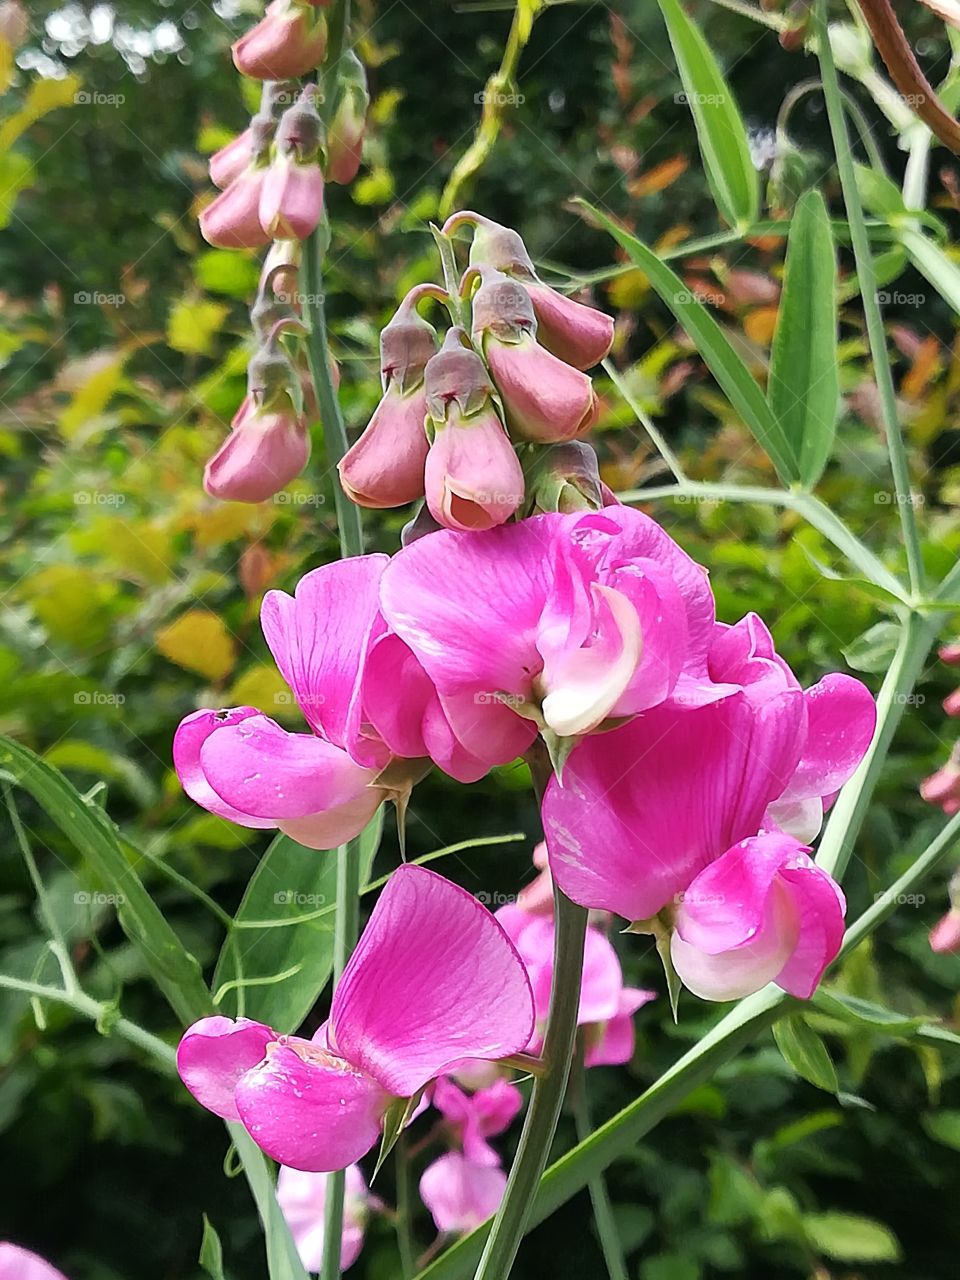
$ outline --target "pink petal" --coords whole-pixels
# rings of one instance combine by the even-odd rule
[[[391,382],[364,431],[338,465],[341,482],[351,500],[362,506],[373,508],[389,508],[413,502],[424,495],[424,471],[429,447],[425,429],[426,397],[422,383],[415,389],[404,394],[396,382]]]
[[[465,1156],[474,1163],[491,1166],[499,1165],[499,1158],[486,1139],[499,1134],[506,1130],[522,1109],[523,1098],[516,1086],[501,1078],[468,1096],[447,1077],[440,1077],[434,1087],[433,1104],[458,1133]]]
[[[470,417],[451,414],[451,422],[437,424],[435,437],[425,460],[424,489],[428,508],[437,522],[446,528],[461,531],[489,530],[502,524],[514,514],[524,499],[524,475],[515,451],[492,405]]]
[[[331,850],[360,834],[371,820],[379,807],[389,797],[384,789],[368,784],[355,798],[330,809],[303,817],[281,820],[277,825],[282,832],[306,847],[318,850]]]
[[[279,1037],[270,1047],[264,1061],[241,1077],[236,1087],[236,1103],[241,1121],[259,1146],[272,1158],[293,1168],[316,1172],[328,1172],[344,1168],[367,1153],[379,1139],[383,1115],[391,1100],[377,1082],[358,1069],[309,1042],[292,1037]]]
[[[498,1210],[506,1185],[506,1174],[500,1169],[477,1165],[458,1152],[448,1152],[428,1166],[421,1178],[419,1188],[421,1198],[433,1217],[437,1230],[443,1233],[465,1233],[472,1230]]]
[[[0,1280],[67,1280],[63,1274],[40,1256],[9,1242],[0,1242]]]
[[[266,1025],[243,1018],[233,1020],[219,1015],[200,1019],[184,1033],[177,1050],[177,1068],[183,1083],[200,1104],[225,1120],[239,1120],[235,1097],[236,1086],[241,1077],[264,1059],[267,1044],[276,1038],[275,1033]]]
[[[587,1067],[606,1065],[623,1065],[632,1059],[635,1046],[635,1030],[632,1016],[640,1007],[656,998],[657,992],[643,989],[625,988],[621,991],[618,1012],[604,1024],[593,1029],[594,1035],[588,1034],[585,1061]]]
[[[305,1269],[314,1273],[320,1271],[322,1264],[324,1233],[324,1212],[329,1174],[303,1171],[284,1166],[279,1169],[277,1184],[277,1200],[292,1234]],[[357,1164],[347,1166],[340,1265],[345,1271],[358,1257],[363,1245],[369,1195],[363,1175]]]
[[[568,896],[588,907],[613,911],[633,921],[650,918],[688,886],[695,875],[734,843],[757,831],[769,801],[778,795],[795,767],[804,712],[800,691],[788,691],[756,709],[742,692],[700,709],[684,711],[665,706],[649,711],[619,729],[587,738],[572,752],[563,774],[563,786],[551,779],[542,812],[553,877]]]
[[[324,178],[319,163],[300,163],[295,159],[282,154],[275,157],[266,172],[258,206],[258,215],[264,231],[273,239],[287,239],[304,240],[316,229],[323,211],[324,199]]]
[[[827,966],[836,958],[843,940],[846,903],[840,886],[804,853],[798,853],[794,859],[781,869],[780,880],[785,883],[800,921],[799,941],[788,961],[774,979],[779,986],[790,994],[802,999],[812,996]]]
[[[235,416],[230,434],[206,465],[203,482],[206,493],[225,501],[262,502],[274,496],[302,472],[310,456],[310,437],[305,423],[291,411],[257,411],[248,396]]]
[[[200,749],[200,763],[204,774],[213,790],[241,813],[252,811],[254,817],[267,818],[278,824],[282,820],[303,818],[357,800],[376,776],[375,771],[361,768],[343,750],[309,734],[289,734],[266,716],[257,715],[218,730],[207,737]]]
[[[537,340],[557,357],[578,369],[586,370],[601,362],[609,352],[614,338],[614,319],[591,306],[579,303],[542,284],[525,282],[537,319]]]
[[[489,912],[464,890],[422,867],[403,865],[394,873],[377,904],[333,996],[329,1036],[336,1050],[379,1081],[389,1092],[408,1097],[462,1058],[499,1059],[521,1050],[528,1043],[533,1023],[532,997],[524,968],[513,946]]]
[[[369,644],[383,627],[379,612],[378,594],[380,581],[389,558],[379,554],[351,558],[323,566],[303,576],[292,597],[281,591],[267,592],[261,610],[261,626],[275,660],[311,727],[329,742],[358,755],[358,763],[382,767],[388,757],[381,746],[361,741],[360,679]]]
[[[225,802],[209,783],[201,765],[201,749],[209,737],[218,731],[261,714],[253,707],[239,707],[220,711],[201,709],[184,718],[177,729],[173,743],[173,762],[182,786],[188,796],[210,812],[241,825],[256,829],[269,829],[277,824],[270,819],[256,818],[242,812]]]
[[[506,410],[507,421],[513,433],[541,444],[575,439],[590,430],[598,416],[598,403],[590,378],[556,357],[529,335],[515,343],[504,343],[489,334],[484,344],[484,354]]]
[[[259,219],[259,201],[266,169],[248,167],[208,205],[201,211],[199,218],[200,231],[206,241],[215,247],[230,249],[256,248],[269,243],[269,237],[262,229]]]
[[[876,704],[870,692],[860,681],[842,674],[830,674],[803,693],[808,715],[808,726],[802,757],[782,799],[799,799],[828,796],[839,789],[850,777],[866,753],[876,726]]]

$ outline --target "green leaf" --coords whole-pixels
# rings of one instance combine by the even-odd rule
[[[900,238],[914,267],[918,270],[951,307],[955,313],[960,314],[960,267],[930,239],[914,228],[905,228],[900,233]]]
[[[734,97],[702,33],[677,0],[659,0],[689,107],[693,116],[704,166],[713,197],[723,217],[734,227],[747,226],[756,221],[759,213],[760,192],[759,177],[751,156],[745,126]]]
[[[960,1111],[952,1110],[944,1110],[924,1115],[921,1122],[926,1133],[934,1140],[944,1145],[960,1151]]]
[[[0,736],[0,769],[7,770],[19,786],[28,792],[80,853],[86,870],[95,878],[100,889],[117,899],[117,915],[122,928],[141,955],[149,971],[178,1017],[187,1024],[212,1011],[212,1004],[196,959],[187,951],[154,902],[125,855],[114,826],[100,808],[87,802],[59,771],[13,740]]]
[[[305,848],[285,835],[278,835],[262,858],[249,883],[236,914],[233,935],[226,940],[218,960],[212,988],[217,992],[227,983],[257,983],[278,974],[290,975],[282,980],[234,988],[221,1003],[220,1012],[239,1014],[267,1023],[283,1033],[296,1030],[331,977],[333,965],[333,934],[336,905],[336,854]],[[361,883],[366,883],[379,842],[382,826],[382,809],[361,835]]]
[[[803,1216],[804,1227],[813,1245],[821,1252],[833,1259],[844,1262],[896,1262],[902,1257],[898,1239],[886,1226],[870,1218],[829,1211]]]
[[[882,621],[873,625],[842,650],[843,656],[850,667],[860,672],[875,673],[887,670],[899,644],[900,626],[892,621]]]
[[[862,203],[869,212],[881,218],[894,218],[908,213],[899,187],[888,176],[865,164],[854,162],[854,170],[857,189]]]
[[[579,201],[613,237],[644,274],[694,343],[700,355],[734,408],[758,442],[768,453],[785,483],[789,484],[799,479],[791,449],[780,424],[772,412],[759,386],[713,317],[684,283],[648,246],[612,221],[607,215],[585,201]]]
[[[800,480],[810,488],[819,480],[832,451],[840,402],[837,350],[836,254],[827,210],[819,191],[810,190],[801,197],[794,212],[787,243],[785,278],[771,353],[768,402],[788,442]]]
[[[199,1257],[199,1262],[201,1266],[213,1280],[225,1280],[223,1265],[223,1255],[222,1246],[217,1232],[204,1213],[203,1218],[203,1233]]]
[[[894,1036],[909,1035],[922,1027],[929,1025],[930,1019],[923,1017],[911,1017],[903,1015],[861,998],[819,988],[811,1001],[819,1011],[842,1022]]]
[[[836,1094],[839,1086],[835,1068],[823,1040],[816,1032],[812,1030],[799,1014],[783,1019],[774,1026],[774,1038],[785,1060],[799,1076],[820,1089]]]
[[[18,152],[0,152],[0,230],[5,229],[10,223],[17,197],[33,178],[34,166],[28,158]]]

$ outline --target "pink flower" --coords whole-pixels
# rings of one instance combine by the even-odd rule
[[[631,1060],[634,1044],[632,1014],[657,995],[652,991],[625,987],[619,960],[610,941],[599,928],[591,926],[587,929],[578,1019],[578,1025],[588,1028],[586,1065],[618,1064]],[[517,905],[508,905],[496,912],[496,918],[513,942],[526,967],[534,997],[536,1028],[527,1049],[535,1054],[541,1051],[553,979],[554,941],[555,930],[552,915],[531,914]]]
[[[327,32],[326,18],[315,5],[299,3],[295,0],[274,0],[267,7],[265,17],[234,44],[232,50],[234,64],[242,74],[261,80],[273,81],[297,78],[310,72],[322,62],[326,48]]]
[[[248,166],[200,213],[199,222],[201,233],[206,241],[215,247],[231,249],[257,248],[269,243],[270,237],[262,228],[259,216],[260,198],[266,172],[264,167]]]
[[[931,931],[929,935],[929,944],[932,951],[939,954],[960,954],[960,911],[952,907],[938,922]]]
[[[705,676],[706,656],[713,623],[713,602],[705,574],[651,519],[627,507],[614,507],[592,515],[545,515],[481,533],[443,531],[412,543],[393,558],[383,577],[380,603],[389,626],[410,646],[435,686],[454,733],[467,749],[480,756],[495,741],[515,755],[529,747],[540,723],[563,737],[586,733],[611,716],[632,715],[663,700],[672,691],[684,664]]]
[[[185,791],[199,804],[222,817],[252,828],[279,828],[310,848],[328,849],[359,833],[388,794],[374,782],[391,757],[383,741],[366,733],[360,715],[358,695],[363,661],[375,628],[382,627],[377,604],[377,589],[386,557],[369,555],[322,567],[301,580],[294,599],[277,590],[265,596],[261,617],[264,632],[281,672],[290,685],[313,733],[289,733],[251,706],[222,711],[202,709],[185,718],[174,737],[174,763]]]
[[[231,423],[231,433],[204,469],[204,490],[212,496],[226,501],[261,502],[270,499],[302,472],[310,456],[310,435],[305,423],[296,413],[287,394],[275,400],[276,407],[257,406],[250,395],[246,396]]]
[[[253,158],[253,140],[252,131],[249,127],[211,156],[209,163],[210,180],[218,188],[223,190],[230,186],[248,166]]]
[[[836,882],[813,862],[807,849],[790,836],[775,832],[742,841],[701,872],[685,892],[677,910],[670,954],[679,977],[692,992],[708,1000],[729,1000],[744,997],[772,981],[795,997],[806,999],[813,994],[826,967],[839,953],[844,931],[845,898]]]
[[[518,1087],[500,1078],[468,1095],[449,1079],[440,1077],[434,1087],[432,1103],[452,1129],[467,1158],[476,1165],[499,1166],[499,1157],[486,1140],[505,1131],[521,1111],[523,1100]]]
[[[397,869],[381,896],[333,996],[330,1018],[310,1042],[244,1019],[204,1018],[185,1033],[178,1051],[178,1070],[187,1088],[201,1104],[226,1120],[240,1120],[267,1155],[296,1169],[325,1173],[354,1163],[376,1143],[386,1111],[398,1099],[410,1098],[465,1057],[495,1060],[515,1053],[528,1041],[533,1021],[532,999],[525,971],[511,943],[490,914],[470,894],[428,870],[408,864]]]
[[[38,1255],[10,1242],[0,1242],[0,1280],[66,1280],[63,1274]]]
[[[321,1270],[324,1238],[324,1215],[328,1174],[303,1171],[284,1166],[280,1169],[277,1184],[277,1200],[293,1236],[304,1268],[311,1273]],[[351,1164],[346,1168],[344,1210],[340,1264],[341,1270],[346,1270],[354,1263],[361,1252],[369,1209],[380,1205],[375,1197],[371,1197],[359,1165]]]
[[[290,155],[277,154],[267,170],[261,189],[258,213],[261,226],[270,239],[284,239],[305,240],[315,229],[322,215],[324,199],[324,180],[322,171],[317,161],[302,163]]]
[[[499,1168],[476,1164],[459,1152],[448,1152],[429,1165],[422,1175],[419,1186],[420,1196],[433,1218],[438,1231],[445,1234],[464,1234],[471,1231],[496,1212],[500,1205],[507,1182],[506,1174]]]
[[[592,307],[583,305],[551,289],[540,281],[523,241],[517,232],[474,213],[453,214],[445,230],[466,221],[476,226],[470,254],[471,265],[492,267],[522,284],[528,293],[536,315],[538,340],[548,351],[576,369],[585,370],[601,362],[611,350],[614,334],[614,319]]]
[[[531,300],[524,287],[502,274],[484,270],[480,287],[473,299],[473,339],[482,350],[505,407],[508,425],[516,434],[540,444],[572,440],[588,431],[596,421],[599,407],[590,378],[553,355],[536,341],[537,324]]]
[[[327,162],[326,175],[329,181],[339,184],[347,184],[353,181],[360,166],[366,117],[369,104],[366,73],[362,63],[352,50],[345,50],[338,66],[337,97],[327,136]]]
[[[487,530],[504,523],[516,511],[524,497],[523,471],[492,401],[493,388],[480,357],[464,344],[463,330],[451,328],[440,351],[428,363],[425,370],[426,423],[433,440],[426,459],[424,481],[427,505],[434,518],[443,526],[458,530]]]
[[[919,788],[921,797],[929,803],[938,805],[949,817],[960,810],[960,744],[955,744],[945,764],[933,774],[923,780]]]
[[[415,310],[423,291],[415,288],[407,295],[380,337],[381,371],[384,394],[367,427],[338,465],[341,484],[353,502],[369,508],[389,508],[415,501],[424,495],[424,470],[429,446],[425,426],[427,404],[424,386],[424,368],[437,350],[436,332]]]

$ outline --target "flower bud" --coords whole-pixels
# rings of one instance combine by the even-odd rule
[[[343,54],[339,66],[339,79],[337,96],[328,134],[326,175],[327,180],[339,184],[346,184],[354,180],[360,165],[366,117],[369,105],[366,71],[356,54],[351,50]]]
[[[288,394],[283,394],[258,407],[253,395],[247,394],[232,422],[230,435],[205,468],[203,484],[207,493],[220,499],[253,503],[265,501],[280,491],[302,471],[310,455],[310,437],[305,425],[297,415]]]
[[[611,317],[593,307],[579,303],[541,283],[521,237],[515,231],[475,214],[454,215],[447,225],[459,218],[476,222],[469,260],[471,265],[491,267],[522,283],[526,287],[536,316],[538,342],[551,353],[582,371],[599,363],[609,352],[614,338],[614,323]]]
[[[532,479],[533,513],[559,512],[565,514],[581,511],[597,511],[605,505],[596,454],[592,447],[580,440],[551,446],[545,451]]]
[[[234,44],[232,50],[234,64],[241,73],[256,79],[273,81],[299,77],[311,71],[322,62],[326,50],[327,26],[325,15],[314,5],[299,3],[295,0],[274,0],[268,6],[264,18]]]
[[[482,283],[473,300],[473,340],[481,346],[505,408],[508,425],[516,434],[542,444],[571,440],[587,432],[597,419],[599,406],[589,377],[564,362],[536,342],[537,324],[531,301],[525,287],[498,272],[482,269]]]
[[[324,183],[322,170],[316,161],[304,164],[287,155],[277,155],[266,172],[261,189],[258,211],[260,226],[268,239],[305,240],[315,229],[321,218],[324,202]]]
[[[385,508],[405,505],[423,496],[428,442],[425,430],[426,398],[424,387],[424,368],[437,351],[436,330],[416,312],[416,303],[423,292],[415,288],[402,302],[395,315],[381,333],[381,372],[384,394],[367,427],[338,465],[342,487],[353,502],[369,508]]]
[[[466,336],[460,328],[451,328],[440,351],[426,366],[425,375],[428,427],[434,434],[425,466],[426,502],[433,517],[443,526],[463,531],[488,529],[505,522],[519,507],[524,497],[524,480],[519,461],[494,407],[492,399],[493,388],[479,355],[463,345]]]
[[[212,155],[209,161],[209,174],[211,182],[220,190],[224,190],[242,174],[252,160],[253,156],[251,127],[248,128]]]
[[[201,233],[206,241],[215,247],[232,249],[256,248],[269,243],[270,236],[265,233],[260,223],[259,208],[266,169],[249,166],[200,213],[199,222]]]
[[[960,911],[952,909],[934,926],[929,935],[929,944],[932,951],[939,954],[960,954]]]

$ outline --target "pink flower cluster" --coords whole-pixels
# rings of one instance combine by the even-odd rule
[[[446,222],[445,234],[468,222],[475,227],[468,268],[460,280],[460,301],[454,300],[438,285],[419,285],[409,293],[381,335],[382,399],[366,429],[338,466],[343,487],[357,504],[375,508],[396,507],[424,497],[435,524],[457,530],[485,530],[503,524],[517,513],[537,510],[538,483],[551,488],[552,466],[543,475],[535,447],[577,441],[595,423],[599,402],[585,371],[606,357],[613,339],[613,321],[603,313],[563,296],[541,283],[518,233],[473,213],[458,213]],[[433,327],[418,314],[417,306],[426,296],[441,300],[454,318],[469,303],[470,330],[453,322],[441,343]],[[523,452],[537,482],[529,495],[518,449]],[[595,462],[586,468],[585,482],[599,492]],[[578,508],[587,502],[571,490],[571,499]]]

